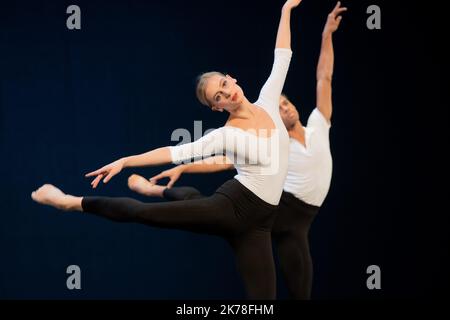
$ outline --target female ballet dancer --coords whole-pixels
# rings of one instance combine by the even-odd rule
[[[334,59],[332,43],[332,35],[337,29],[341,20],[340,14],[347,9],[338,3],[329,15],[322,36],[322,46],[317,71],[317,107],[309,116],[306,128],[302,125],[296,108],[283,93],[279,101],[279,111],[290,137],[290,149],[288,171],[272,232],[272,238],[277,246],[280,264],[290,295],[294,299],[310,299],[313,274],[313,267],[309,248],[308,235],[311,224],[327,195],[331,181],[332,171],[332,160],[329,139],[329,132],[332,109],[331,87]],[[142,194],[149,196],[161,197],[171,201],[191,199],[198,199],[204,197],[197,189],[190,187],[172,187],[183,173],[205,173],[231,169],[235,167],[223,158],[219,161],[214,161],[210,158],[194,163],[180,165],[169,170],[164,171],[149,180],[134,174],[129,177],[128,182],[130,189]],[[156,185],[161,178],[170,178],[167,186]]]
[[[243,279],[248,297],[252,299],[274,299],[276,290],[270,231],[275,215],[275,211],[280,199],[286,174],[289,149],[289,138],[278,111],[278,100],[282,90],[289,66],[292,53],[290,46],[290,18],[291,10],[300,4],[301,0],[288,0],[282,7],[275,48],[275,55],[272,72],[261,90],[258,100],[252,104],[246,98],[234,78],[215,72],[203,74],[199,79],[197,86],[197,96],[202,103],[217,111],[227,110],[230,114],[225,126],[215,130],[192,143],[155,149],[143,154],[122,158],[86,175],[95,178],[91,183],[94,189],[102,179],[105,184],[124,168],[175,163],[194,158],[211,156],[217,154],[226,154],[230,158],[237,157],[236,168],[238,172],[235,178],[224,183],[212,196],[201,199],[161,203],[144,203],[128,198],[94,197],[78,197],[66,194],[48,183],[32,193],[32,197],[35,201],[64,210],[87,212],[119,222],[136,222],[156,227],[173,228],[221,236],[229,242],[235,254],[238,269]],[[254,150],[245,150],[246,144],[256,148],[256,152],[249,152]],[[260,150],[264,145],[271,147]]]

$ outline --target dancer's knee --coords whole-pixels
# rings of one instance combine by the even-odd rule
[[[140,178],[141,178],[140,176],[136,174],[133,174],[129,176],[128,181],[128,187],[133,190],[134,189],[135,189],[137,185]]]

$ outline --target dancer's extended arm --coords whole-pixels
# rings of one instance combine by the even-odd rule
[[[223,154],[226,149],[239,153],[239,150],[234,150],[231,144],[223,143],[224,139],[227,135],[232,139],[237,134],[235,130],[230,130],[224,127],[212,131],[194,142],[181,145],[159,148],[137,155],[124,157],[86,175],[86,177],[95,177],[91,184],[95,189],[102,178],[104,183],[107,183],[112,177],[121,172],[122,169],[128,167],[134,167],[153,166],[172,163],[178,163],[185,160],[200,158],[206,158],[218,154]]]
[[[215,156],[203,160],[197,161],[192,163],[179,165],[170,169],[163,171],[157,175],[149,179],[151,183],[157,184],[159,180],[165,178],[169,178],[169,182],[167,184],[168,188],[172,187],[174,183],[178,180],[181,175],[185,173],[212,173],[221,171],[234,169],[233,163],[225,156]]]
[[[330,123],[332,112],[332,89],[331,85],[334,65],[334,54],[332,38],[333,33],[338,29],[342,16],[339,15],[348,8],[340,7],[341,3],[339,2],[328,16],[322,35],[321,51],[317,68],[317,108]]]

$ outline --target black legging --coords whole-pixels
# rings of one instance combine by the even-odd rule
[[[82,201],[83,211],[104,217],[119,222],[135,222],[157,227],[178,229],[207,234],[217,235],[225,238],[234,250],[238,269],[243,279],[248,298],[253,299],[276,299],[275,270],[272,252],[271,237],[270,231],[273,223],[276,206],[266,203],[236,180],[232,179],[223,184],[212,196],[180,201],[160,203],[145,203],[129,198],[93,197],[84,197]]]
[[[300,200],[288,192],[283,192],[277,211],[276,218],[272,230],[272,238],[275,242],[277,248],[280,264],[287,287],[292,298],[305,300],[310,299],[311,293],[313,270],[309,247],[308,236],[309,229],[312,222],[320,207],[310,205]],[[170,201],[205,198],[197,189],[190,187],[176,187],[169,189],[165,189],[163,193],[165,199]]]

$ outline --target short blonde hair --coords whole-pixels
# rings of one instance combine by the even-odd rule
[[[223,73],[215,71],[211,71],[213,72],[207,72],[202,74],[197,77],[196,94],[197,98],[200,102],[203,105],[211,107],[210,103],[206,97],[206,93],[205,89],[207,81],[212,77],[217,75],[218,76],[224,77],[225,76]]]

